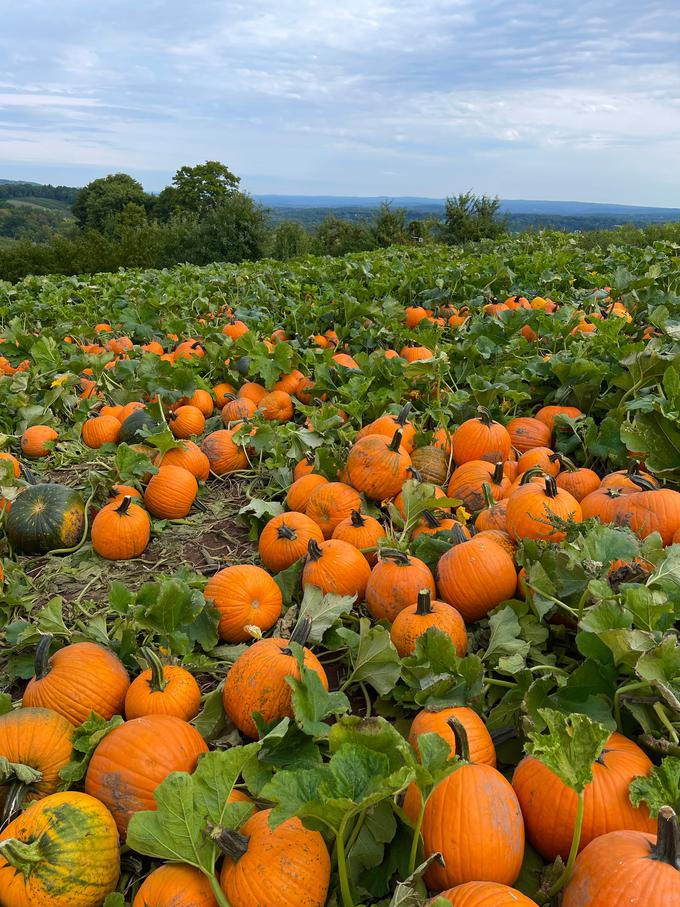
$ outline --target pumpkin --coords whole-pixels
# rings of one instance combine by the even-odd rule
[[[462,725],[454,717],[452,721],[456,752],[463,764],[435,787],[425,805],[421,831],[426,858],[437,852],[443,855],[445,866],[433,861],[423,877],[428,887],[438,891],[471,881],[491,881],[511,885],[518,876],[524,856],[525,836],[521,810],[513,789],[503,775],[490,765],[471,762],[467,736]],[[418,819],[422,806],[421,794],[413,782],[408,788],[403,806],[405,814],[414,824]]]
[[[495,882],[484,882],[472,881],[441,892],[438,897],[446,899],[455,907],[538,907],[536,902],[517,890]]]
[[[115,414],[121,423],[125,421],[133,412],[141,411],[145,411],[145,405],[139,401],[132,401],[122,406],[116,406],[115,409],[116,410]],[[101,412],[105,412],[105,408],[103,408]]]
[[[173,715],[185,721],[191,721],[199,712],[201,700],[201,689],[193,676],[188,670],[176,665],[163,665],[154,651],[148,648],[142,648],[141,653],[149,665],[131,684],[125,697],[125,717],[129,720],[151,714]]]
[[[401,431],[397,430],[390,441],[382,435],[369,435],[356,442],[350,450],[345,467],[349,482],[357,491],[364,493],[367,498],[377,501],[382,501],[397,495],[408,477],[408,470],[411,465],[411,459],[406,450],[401,447]]]
[[[423,519],[421,523],[412,530],[412,538],[414,539],[423,534],[434,535],[441,532],[449,532],[456,527],[461,527],[468,537],[470,532],[458,521],[450,517],[440,517],[428,510],[423,512]]]
[[[494,529],[504,530],[506,526],[506,520],[508,499],[504,498],[499,501],[494,500],[492,489],[490,483],[484,482],[482,485],[482,493],[484,498],[485,508],[479,512],[475,520],[475,528],[479,531]]]
[[[652,486],[645,490],[652,490],[652,488],[658,488],[659,483],[651,474],[642,471],[639,460],[632,460],[627,469],[614,472],[604,476],[601,481],[601,487],[630,488],[636,491],[642,490],[638,480],[643,479]]]
[[[44,445],[50,442],[56,442],[59,436],[56,430],[50,426],[42,425],[35,425],[27,428],[20,437],[20,444],[22,452],[26,457],[33,458],[39,458],[49,456],[52,451]]]
[[[266,725],[285,717],[293,718],[291,686],[285,681],[287,677],[300,678],[299,666],[289,646],[291,641],[304,646],[311,628],[311,621],[303,619],[295,629],[289,640],[274,637],[258,640],[247,648],[235,661],[228,673],[223,692],[223,701],[226,714],[241,732],[249,738],[257,739],[259,734],[253,715],[258,712]],[[324,688],[328,690],[328,683],[324,669],[310,649],[304,648],[304,666],[318,674]]]
[[[562,907],[612,907],[625,904],[631,907],[668,907],[680,903],[680,830],[677,817],[671,807],[665,806],[660,809],[656,836],[639,831],[616,831],[605,834],[592,841],[577,858],[572,876],[563,892]]]
[[[547,446],[536,446],[529,449],[520,456],[517,465],[517,470],[520,475],[531,469],[537,467],[541,469],[544,474],[551,475],[555,478],[560,471],[561,467],[560,457]]]
[[[37,800],[55,792],[62,783],[58,773],[72,758],[73,725],[63,716],[49,709],[37,708],[22,708],[0,715],[0,758],[12,764],[26,766],[41,774],[34,782],[11,779],[0,786],[0,806],[3,814],[0,818],[0,825],[27,801]]]
[[[325,539],[330,539],[337,525],[350,516],[353,510],[359,510],[361,506],[361,500],[357,491],[345,483],[339,482],[326,482],[318,484],[310,494],[306,505],[305,512],[322,530]],[[310,480],[309,476],[299,481]]]
[[[236,392],[236,390],[233,385],[225,382],[221,382],[213,386],[212,391],[216,403],[219,408],[221,408],[233,397]]]
[[[510,436],[506,428],[497,422],[493,421],[488,410],[478,407],[479,416],[468,420],[462,423],[452,436],[454,463],[459,466],[471,460],[484,460],[493,463],[507,460],[512,446]]]
[[[390,632],[391,639],[400,657],[407,657],[415,651],[417,638],[433,627],[447,635],[451,640],[460,658],[467,653],[468,642],[464,621],[458,612],[448,604],[440,601],[433,601],[430,589],[423,589],[418,594],[417,602],[399,612],[394,619]]]
[[[119,503],[115,502],[102,508],[95,517],[92,525],[91,536],[93,550],[102,557],[111,560],[124,560],[138,557],[143,553],[150,539],[151,525],[147,512],[137,504],[132,504],[132,496],[124,496]]]
[[[617,522],[630,528],[641,540],[654,532],[658,532],[665,546],[672,544],[673,536],[680,527],[680,493],[671,489],[665,488],[633,493],[623,498],[617,513]]]
[[[110,810],[123,841],[131,818],[137,811],[157,809],[152,792],[172,772],[194,772],[200,754],[207,752],[207,746],[198,732],[193,726],[173,715],[150,714],[126,722],[113,730],[98,744],[92,756],[84,782],[85,791],[99,800]]]
[[[146,436],[142,432],[143,428],[151,434],[159,432],[161,428],[146,410],[142,408],[137,408],[124,418],[120,427],[118,438],[119,443],[124,443],[131,444],[144,442]]]
[[[208,459],[210,465],[210,469],[215,475],[220,476],[246,469],[249,465],[248,458],[245,448],[234,441],[235,430],[221,429],[208,434],[201,443],[201,449]]]
[[[349,543],[362,552],[371,567],[377,562],[377,552],[365,549],[377,548],[379,541],[386,536],[385,529],[378,520],[373,517],[364,515],[357,510],[353,510],[350,516],[335,527],[332,538]]]
[[[286,496],[286,505],[289,510],[305,513],[311,495],[319,486],[328,484],[328,480],[323,476],[310,472],[295,480],[291,485]]]
[[[580,503],[588,495],[600,487],[600,477],[591,469],[584,467],[576,467],[562,455],[559,460],[562,470],[556,477],[557,486],[567,491]]]
[[[170,465],[182,467],[192,473],[198,481],[204,481],[208,479],[210,471],[210,462],[207,456],[196,443],[190,440],[182,440],[181,446],[167,450],[164,454],[158,456],[155,465]]]
[[[45,483],[29,486],[16,497],[6,518],[5,528],[7,536],[15,550],[21,554],[35,554],[71,548],[81,540],[85,525],[85,506],[81,494],[75,489],[56,483]]]
[[[257,411],[261,413],[266,420],[283,422],[288,421],[293,418],[294,412],[294,408],[292,398],[289,393],[282,390],[275,390],[263,396],[257,407]]]
[[[174,409],[184,405],[190,405],[200,410],[203,416],[207,419],[213,414],[214,406],[212,397],[209,391],[197,387],[191,397],[182,397],[173,408]]]
[[[502,461],[495,464],[481,460],[470,460],[454,470],[448,485],[447,494],[450,498],[460,499],[467,510],[475,512],[481,510],[485,505],[486,501],[484,489],[484,485],[489,485],[492,497],[496,500],[500,500],[506,496],[511,483],[509,479],[505,477]]]
[[[163,519],[179,519],[187,516],[196,498],[198,491],[198,484],[194,475],[182,467],[170,465],[161,465],[157,473],[151,477],[144,494],[144,503],[153,516]]]
[[[112,816],[104,805],[86,794],[71,791],[52,794],[32,804],[0,833],[0,889],[3,907],[92,907],[103,904],[108,894],[114,891],[120,875],[120,857],[117,830]]]
[[[227,401],[223,407],[221,413],[223,422],[225,426],[248,419],[256,413],[257,409],[257,404],[249,398],[243,397],[237,397]]]
[[[628,789],[633,777],[649,774],[652,767],[650,760],[636,744],[615,731],[610,737],[601,755],[593,766],[593,781],[584,789],[584,811],[580,850],[595,838],[608,832],[625,829],[652,833],[655,827],[646,806],[634,807],[628,798]],[[576,819],[578,796],[559,779],[549,768],[533,757],[527,755],[515,769],[512,784],[520,803],[525,820],[528,839],[545,859],[552,861],[559,855],[566,861],[570,848]]]
[[[517,544],[504,529],[488,529],[477,532],[473,537],[477,540],[489,540],[500,546],[510,557],[514,559],[517,549]]]
[[[139,888],[131,907],[219,907],[213,891],[210,882],[206,875],[195,867],[183,864],[167,863],[162,865],[149,874]]]
[[[547,476],[542,486],[530,482],[522,486],[509,497],[506,518],[507,531],[518,541],[524,538],[542,539],[554,542],[562,541],[567,535],[563,530],[555,528],[550,521],[550,515],[562,520],[582,521],[582,511],[579,502],[566,491],[558,487],[553,477]]]
[[[306,554],[309,541],[313,539],[318,542],[323,542],[323,534],[319,526],[305,514],[294,511],[277,515],[268,521],[260,535],[258,546],[260,557],[265,567],[275,573],[285,570]]]
[[[605,488],[599,487],[582,498],[580,503],[583,520],[595,517],[604,523],[610,523],[618,520],[619,514],[623,515],[626,497],[636,493],[633,488]],[[621,522],[625,518],[621,516]]]
[[[414,718],[409,731],[408,741],[418,753],[418,736],[428,733],[436,733],[449,744],[451,756],[456,753],[456,738],[450,720],[455,719],[464,727],[470,753],[470,761],[496,767],[496,753],[491,736],[484,723],[477,713],[467,707],[449,707],[436,711],[421,710]]]
[[[412,466],[421,474],[423,480],[440,486],[445,483],[449,473],[450,454],[440,447],[429,445],[418,448],[411,453]]]
[[[562,415],[574,419],[584,414],[576,407],[570,406],[548,405],[541,408],[536,412],[535,417],[537,420],[543,422],[548,428],[552,434],[556,431],[555,418]]]
[[[82,426],[81,431],[81,436],[84,444],[88,447],[94,449],[98,449],[107,443],[117,443],[121,427],[119,420],[114,415],[103,415],[95,412],[90,414]]]
[[[8,462],[11,466],[11,472],[13,472],[15,479],[21,476],[21,467],[19,461],[13,455],[6,452],[0,452],[0,468],[4,462]]]
[[[220,885],[230,904],[236,907],[322,907],[326,902],[330,881],[331,867],[329,854],[320,832],[305,829],[298,817],[289,818],[272,829],[270,822],[271,809],[255,813],[246,820],[239,833],[226,831],[216,840],[225,854],[220,874]]]
[[[543,421],[530,417],[518,417],[511,420],[506,426],[510,435],[512,446],[521,453],[539,447],[546,448],[550,445],[552,434],[551,430]]]
[[[369,612],[374,620],[383,620],[394,621],[398,613],[416,602],[420,591],[426,588],[432,595],[436,594],[434,578],[429,568],[424,562],[399,550],[382,548],[378,553],[378,562],[372,571],[366,589],[366,604]]]
[[[417,345],[408,345],[402,348],[399,353],[400,357],[404,359],[409,363],[422,360],[431,359],[434,355],[432,350],[424,346],[415,344]]]
[[[23,707],[48,708],[64,716],[77,727],[93,712],[108,720],[116,714],[122,714],[124,701],[129,685],[129,677],[122,663],[113,652],[95,643],[81,642],[68,645],[59,650],[50,658],[49,653],[52,638],[51,634],[44,634],[36,647],[34,677],[29,681],[23,696]]]
[[[313,473],[315,464],[315,454],[311,451],[307,451],[303,457],[296,464],[293,471],[293,479],[296,480],[306,475]]]
[[[325,595],[329,593],[346,596],[355,596],[359,602],[363,601],[368,581],[371,574],[371,569],[366,559],[357,548],[347,542],[336,539],[330,539],[319,543],[313,539],[309,539],[307,557],[302,575],[302,584],[303,588],[309,585],[319,587]]]
[[[266,388],[255,382],[245,382],[238,391],[238,397],[248,399],[255,403],[256,407],[267,393]]]
[[[168,415],[168,422],[172,433],[175,438],[182,439],[186,439],[198,434],[202,434],[205,428],[205,418],[200,409],[191,405],[183,405],[172,411]]]
[[[407,403],[397,416],[387,413],[365,426],[357,433],[356,440],[360,440],[369,435],[383,435],[391,442],[397,431],[401,432],[401,445],[409,454],[413,449],[416,432],[416,428],[408,419],[408,415],[412,407],[412,403]]]
[[[437,584],[440,598],[457,609],[467,623],[481,619],[504,600],[513,597],[516,586],[516,570],[511,556],[498,544],[492,540],[474,537],[467,541],[463,534],[454,529],[455,545],[440,558],[437,568]]]
[[[282,604],[282,594],[280,588],[268,573],[257,565],[245,564],[231,566],[218,571],[208,582],[204,590],[204,595],[207,600],[212,602],[220,613],[218,632],[220,639],[231,643],[244,642],[253,637],[246,627],[254,626],[265,632],[275,624],[281,614]]]
[[[274,385],[273,390],[276,391],[282,391],[289,395],[291,395],[295,393],[300,383],[306,377],[297,368],[290,373],[281,375]]]
[[[132,498],[135,503],[141,503],[143,499],[143,496],[141,492],[133,486],[120,484],[117,484],[112,486],[109,492],[109,503],[120,503],[124,497],[128,496]]]

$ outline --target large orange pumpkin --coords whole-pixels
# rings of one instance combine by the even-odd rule
[[[462,423],[454,433],[452,440],[454,461],[458,466],[471,460],[484,460],[494,463],[507,460],[512,447],[510,435],[505,427],[491,418],[489,411],[480,406],[478,417],[470,419]]]
[[[399,612],[416,602],[419,592],[424,589],[435,595],[435,583],[431,571],[422,560],[395,549],[381,549],[378,553],[378,562],[372,571],[366,587],[366,605],[373,619],[393,621]]]
[[[466,622],[478,621],[502,601],[513,597],[516,586],[516,570],[512,559],[506,551],[493,540],[475,537],[467,541],[463,534],[453,529],[457,543],[440,558],[437,569],[437,583],[440,597],[459,611]]]
[[[204,591],[205,598],[213,603],[221,615],[218,630],[220,639],[232,643],[244,642],[252,638],[246,627],[254,625],[264,632],[270,629],[279,618],[282,607],[282,593],[275,581],[266,571],[255,565],[246,564],[227,567],[216,573],[208,582]]]

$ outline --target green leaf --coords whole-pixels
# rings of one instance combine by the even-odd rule
[[[127,443],[123,442],[117,446],[114,460],[117,483],[135,485],[146,475],[157,471],[146,454],[131,448]]]
[[[184,582],[178,579],[171,578],[158,583],[145,583],[137,594],[134,616],[137,621],[166,637],[183,626],[194,622],[205,605],[205,600],[199,591],[191,588]]]
[[[5,784],[15,779],[27,785],[33,784],[41,780],[43,776],[42,772],[22,763],[13,763],[6,759],[6,757],[0,755],[0,784]]]
[[[402,661],[402,682],[395,692],[395,697],[398,701],[432,709],[458,705],[467,705],[481,694],[484,671],[481,659],[476,655],[469,655],[462,658],[457,655],[455,647],[450,637],[433,626],[417,638],[415,652]]]
[[[530,732],[526,749],[527,753],[535,757],[557,775],[564,784],[579,793],[592,781],[593,764],[601,754],[610,735],[610,730],[582,714],[566,715],[553,709],[543,708],[538,710],[547,727],[548,734]]]
[[[45,606],[38,615],[38,628],[41,633],[50,633],[56,637],[70,639],[71,635],[63,620],[63,601],[61,596],[54,596]]]
[[[323,720],[327,718],[339,716],[350,710],[350,704],[343,692],[327,692],[318,674],[304,665],[304,651],[300,645],[291,642],[290,646],[297,660],[300,673],[300,679],[287,675],[286,680],[292,690],[291,700],[296,724],[306,734],[313,737],[325,737],[331,728]]]
[[[283,605],[286,609],[294,603],[301,584],[301,576],[304,564],[304,558],[301,558],[289,567],[275,575],[274,578],[282,593]]]
[[[207,743],[220,738],[230,726],[230,722],[224,711],[222,685],[206,695],[201,710],[191,723]]]
[[[346,687],[356,683],[364,682],[372,686],[379,694],[384,695],[391,691],[399,678],[401,671],[400,659],[391,640],[389,632],[385,627],[379,626],[372,627],[369,618],[361,618],[360,625],[358,650],[353,660],[353,669],[345,685]]]
[[[332,727],[329,737],[329,750],[333,754],[346,744],[358,745],[382,754],[389,760],[390,771],[397,771],[405,765],[413,767],[416,763],[415,755],[409,744],[393,725],[380,716],[364,718],[354,715],[347,715]]]
[[[92,711],[84,722],[75,731],[72,739],[73,751],[72,760],[60,769],[59,776],[61,780],[60,789],[65,790],[81,780],[86,774],[92,754],[100,742],[112,731],[123,724],[123,718],[117,715],[107,720]]]
[[[149,435],[145,439],[145,443],[159,450],[163,457],[168,451],[182,447],[182,441],[175,439],[170,429],[166,428],[165,430]]]
[[[12,711],[13,707],[12,698],[9,693],[2,692],[0,695],[0,716],[8,713]]]
[[[427,900],[427,888],[423,881],[423,876],[434,861],[443,867],[444,861],[441,853],[434,853],[415,869],[415,871],[402,882],[397,883],[393,896],[388,907],[420,907],[426,902],[431,907],[439,907],[438,900],[443,907],[451,903],[445,898],[436,898],[432,900]]]
[[[103,903],[103,907],[126,907],[126,901],[124,895],[119,892],[111,892],[106,897]]]
[[[304,592],[298,615],[298,621],[308,615],[312,621],[312,627],[309,637],[310,643],[320,643],[326,631],[343,615],[351,612],[356,596],[340,596],[332,593],[324,594],[317,586],[306,586]]]
[[[648,469],[654,474],[667,479],[677,479],[680,474],[680,427],[659,412],[639,413],[635,415],[633,422],[622,425],[620,431],[622,440],[630,451],[643,452]]]
[[[639,806],[642,801],[646,803],[652,816],[656,818],[662,806],[671,806],[677,814],[680,810],[680,758],[670,756],[662,759],[660,766],[654,766],[649,775],[634,778],[629,787],[630,800],[635,807]]]
[[[133,816],[129,826],[126,843],[132,850],[149,857],[192,865],[208,875],[213,874],[219,848],[208,832],[208,821],[221,828],[236,829],[252,811],[252,805],[244,803],[227,804],[227,800],[245,764],[258,751],[259,743],[253,743],[245,746],[207,753],[201,757],[194,773],[176,772],[169,775],[154,791],[155,811],[141,811]]]
[[[489,620],[490,636],[486,650],[482,657],[483,662],[489,662],[492,666],[497,665],[499,660],[511,656],[520,656],[513,666],[513,673],[525,667],[525,661],[530,649],[530,643],[520,638],[522,628],[515,612],[511,607],[507,607],[491,615]]]

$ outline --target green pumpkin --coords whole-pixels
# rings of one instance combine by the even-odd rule
[[[149,414],[146,410],[134,410],[122,423],[118,438],[119,443],[126,443],[128,444],[144,442],[145,438],[140,432],[141,428],[146,428],[152,433],[161,431],[160,427]]]
[[[46,553],[53,550],[72,547],[80,541],[83,533],[85,521],[85,505],[81,494],[75,489],[56,483],[45,483],[28,487],[15,499],[6,520],[6,534],[15,550],[20,554]]]

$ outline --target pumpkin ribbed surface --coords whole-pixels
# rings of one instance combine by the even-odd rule
[[[469,541],[459,543],[443,555],[437,567],[437,582],[440,597],[458,610],[466,622],[479,620],[502,601],[513,597],[516,586],[516,572],[512,558],[497,542],[481,538],[474,538]]]
[[[446,451],[433,445],[429,445],[415,450],[411,453],[412,466],[420,473],[424,481],[438,485],[443,485],[448,476],[450,457]]]
[[[6,520],[6,533],[14,548],[21,554],[45,553],[55,549],[70,548],[79,542],[83,534],[84,524],[84,500],[77,490],[54,482],[30,486],[20,493],[13,502]]]
[[[324,840],[318,832],[305,829],[297,817],[291,818],[272,830],[269,824],[270,810],[263,810],[250,817],[241,828],[241,833],[249,839],[247,852],[237,861],[225,856],[220,876],[220,884],[230,903],[236,907],[323,907],[326,901],[330,879],[330,860]]]
[[[201,871],[191,866],[180,864],[164,864],[147,876],[137,892],[131,907],[218,907],[209,880]]]
[[[248,468],[248,460],[245,449],[241,446],[235,443],[233,439],[234,431],[227,429],[213,431],[202,440],[201,449],[208,459],[212,472],[219,476]]]
[[[0,716],[0,757],[12,763],[26,765],[41,772],[43,778],[31,785],[24,798],[30,800],[39,799],[56,791],[60,784],[59,771],[72,759],[72,739],[75,728],[65,717],[49,709],[39,708],[21,708]],[[4,791],[0,785],[0,807],[4,800]]]
[[[366,589],[366,603],[369,611],[374,620],[386,619],[393,622],[399,612],[416,602],[420,590],[427,589],[434,597],[435,593],[434,577],[425,563],[417,558],[398,553],[393,556],[382,551],[379,556],[378,562],[372,571]]]
[[[498,883],[473,881],[441,892],[438,896],[448,900],[455,907],[538,907],[536,902],[515,889]]]
[[[85,780],[85,791],[98,798],[111,810],[122,839],[124,839],[131,816],[139,810],[155,810],[154,790],[171,773],[176,771],[193,772],[200,755],[208,750],[200,734],[191,725],[173,716],[154,714],[128,721],[108,734],[97,747],[91,759]]]
[[[265,632],[271,628],[279,617],[282,609],[282,594],[280,588],[266,571],[254,565],[237,565],[220,570],[208,582],[204,591],[205,598],[213,603],[221,615],[218,630],[219,638],[232,643],[248,641],[251,637],[245,626],[255,625]]]
[[[329,593],[347,596],[356,595],[358,602],[363,601],[366,591],[367,584],[371,575],[371,569],[366,559],[360,551],[349,543],[336,539],[330,539],[319,544],[311,542],[308,547],[309,551],[302,574],[302,582],[303,588],[310,585],[320,588],[325,595]]]
[[[477,713],[467,707],[449,707],[436,711],[423,710],[416,715],[412,722],[408,737],[409,742],[417,751],[419,735],[430,733],[436,733],[449,744],[451,755],[455,754],[456,750],[455,735],[447,722],[452,718],[457,719],[464,727],[469,745],[471,761],[496,767],[496,754],[491,736],[484,723]]]

